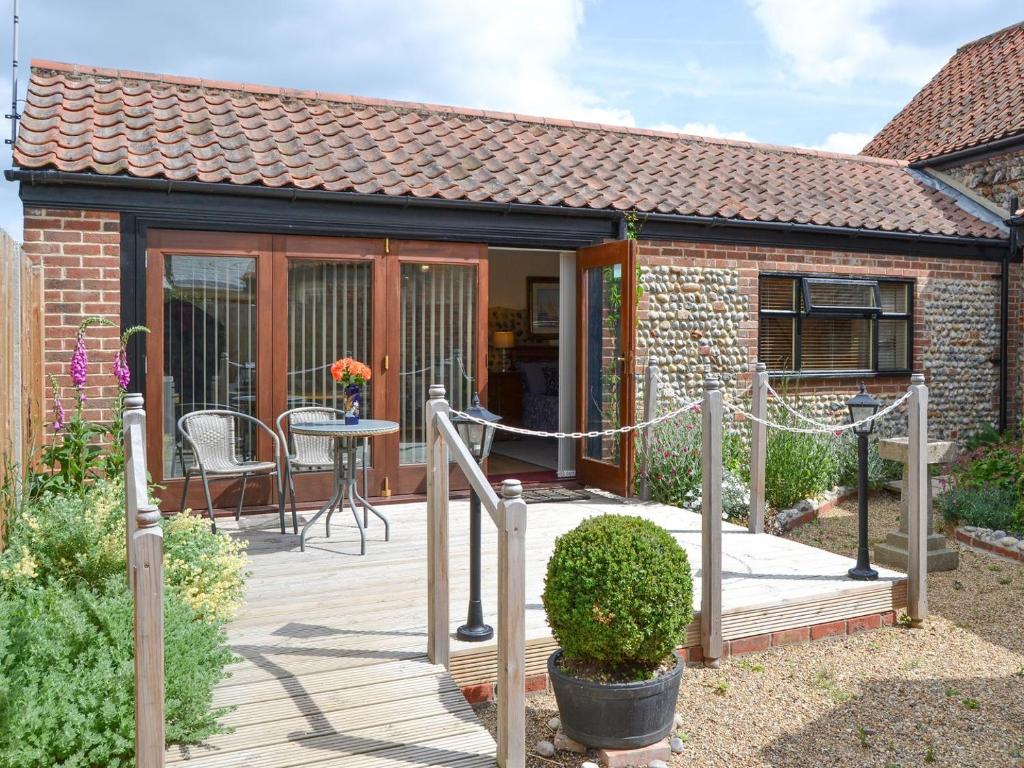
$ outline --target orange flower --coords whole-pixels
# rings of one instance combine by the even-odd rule
[[[355,383],[360,384],[370,380],[372,376],[371,370],[368,366],[361,362],[350,358],[343,358],[334,362],[330,368],[330,372],[333,379],[337,382],[347,384]]]

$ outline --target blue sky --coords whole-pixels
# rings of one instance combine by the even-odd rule
[[[30,58],[45,58],[104,66],[548,115],[854,152],[916,93],[961,44],[1024,19],[1019,0],[547,0],[491,2],[484,0],[221,0],[160,0],[21,0],[23,79]],[[0,186],[0,225],[20,238],[20,206],[13,183]],[[4,54],[0,84],[0,104],[9,101],[10,0],[4,0],[0,17]]]

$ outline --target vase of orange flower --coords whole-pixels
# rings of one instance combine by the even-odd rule
[[[361,404],[362,388],[371,378],[371,369],[362,362],[347,357],[338,360],[333,363],[330,370],[332,378],[336,382],[344,387],[344,409],[346,425],[355,425],[359,423]]]

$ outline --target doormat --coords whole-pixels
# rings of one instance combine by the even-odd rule
[[[592,497],[586,491],[555,487],[553,488],[545,488],[524,490],[522,497],[527,504],[544,502],[547,503],[569,501],[583,501],[588,500]]]

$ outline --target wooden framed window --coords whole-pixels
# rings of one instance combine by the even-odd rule
[[[759,279],[759,359],[766,364],[770,372],[807,374],[878,373],[904,373],[910,371],[912,355],[912,323],[913,283],[907,280],[850,278],[765,274]]]

